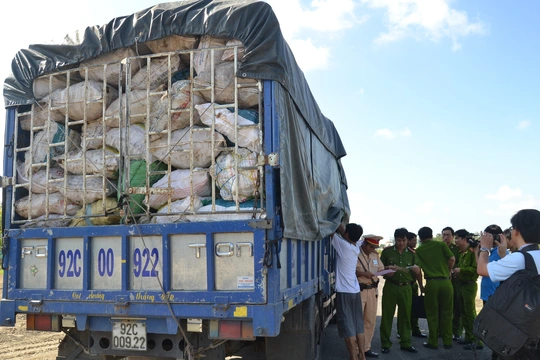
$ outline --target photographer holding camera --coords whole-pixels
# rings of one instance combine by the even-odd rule
[[[493,224],[486,227],[487,228],[483,231],[492,235],[494,240],[493,242],[493,246],[490,250],[490,254],[487,262],[491,262],[499,260],[505,257],[509,252],[507,248],[506,236],[501,242],[500,238],[500,234],[503,234],[503,230],[497,225]],[[480,297],[485,305],[489,298],[494,292],[499,285],[499,282],[494,282],[488,277],[483,276],[481,283],[481,290]]]
[[[457,265],[452,271],[452,276],[457,280],[456,285],[457,297],[463,325],[465,332],[464,339],[458,340],[458,344],[463,344],[465,350],[483,349],[483,342],[476,343],[476,338],[473,333],[473,323],[476,316],[476,311],[475,302],[477,291],[477,258],[470,244],[477,247],[479,242],[475,242],[472,235],[464,229],[460,229],[455,232],[455,242],[458,247],[460,252]]]

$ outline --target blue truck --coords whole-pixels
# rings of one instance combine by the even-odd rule
[[[110,359],[136,357],[172,359],[222,359],[247,341],[265,340],[266,359],[320,359],[320,336],[334,315],[334,255],[328,238],[349,215],[345,175],[339,159],[346,154],[333,123],[323,116],[281,32],[275,14],[267,3],[255,1],[187,1],[162,4],[68,35],[56,44],[35,44],[17,53],[4,87],[6,113],[2,208],[4,285],[0,305],[0,326],[14,326],[17,314],[25,314],[28,330],[65,332],[56,359]]]

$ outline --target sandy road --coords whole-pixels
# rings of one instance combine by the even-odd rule
[[[26,331],[26,319],[24,315],[17,315],[16,323],[15,327],[0,327],[0,359],[5,360],[52,360],[56,359],[57,349],[59,342],[63,337],[63,333],[44,332],[34,331]],[[2,288],[3,282],[3,274],[0,277],[0,289]]]

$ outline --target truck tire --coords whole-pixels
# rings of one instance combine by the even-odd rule
[[[270,337],[266,338],[266,360],[272,360],[292,359],[299,360],[320,360],[322,353],[322,343],[321,338],[323,330],[323,324],[321,320],[321,303],[319,294],[313,296],[299,304],[285,315],[285,320],[281,325],[281,329],[280,334],[276,337]]]

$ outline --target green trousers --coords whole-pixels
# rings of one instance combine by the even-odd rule
[[[412,297],[411,285],[400,286],[391,282],[390,280],[386,280],[383,290],[382,299],[382,315],[380,329],[381,347],[386,348],[390,348],[392,344],[390,338],[393,320],[397,304],[398,310],[398,334],[401,336],[399,341],[401,348],[407,348],[411,346],[411,319]]]
[[[419,327],[419,319],[415,317],[414,316],[413,318],[411,313],[411,326],[412,334],[421,334],[421,331]],[[413,297],[418,296],[418,290],[419,288],[417,282],[413,282],[411,286],[412,291],[412,295]],[[399,319],[398,317],[397,326],[399,330]]]
[[[463,326],[461,316],[458,299],[458,294],[456,288],[459,284],[458,285],[457,279],[453,279],[452,282],[454,290],[454,303],[453,312],[452,327],[452,331],[453,335],[460,337],[463,335]]]
[[[475,303],[477,292],[477,285],[476,281],[465,283],[461,283],[456,287],[458,296],[458,304],[464,329],[465,329],[465,335],[464,340],[467,341],[475,342],[476,338],[473,333],[473,323],[476,316],[476,303]]]
[[[444,345],[452,345],[452,325],[453,305],[454,299],[452,283],[448,280],[427,280],[425,288],[425,308],[429,331],[428,344],[438,348],[438,336],[440,332]]]

